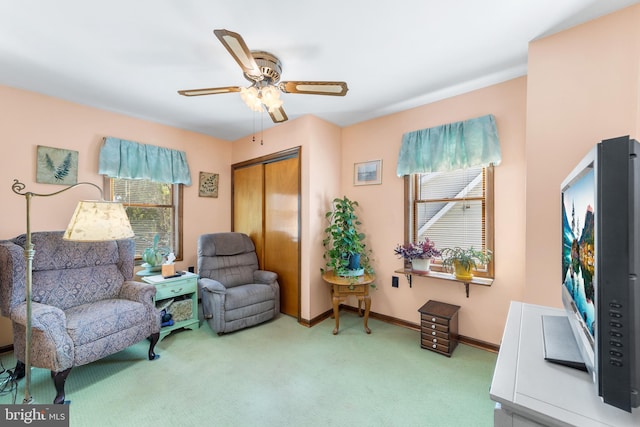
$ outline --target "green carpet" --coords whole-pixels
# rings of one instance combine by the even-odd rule
[[[302,327],[292,318],[284,315],[266,324],[218,337],[205,322],[198,331],[175,331],[159,343],[155,350],[162,358],[152,362],[146,360],[147,341],[140,343],[110,357],[72,370],[66,384],[66,396],[70,401],[70,425],[76,427],[129,426],[217,426],[368,426],[493,426],[493,405],[489,397],[489,389],[497,354],[460,344],[450,358],[419,348],[419,332],[370,319],[371,336],[364,333],[361,319],[354,312],[342,311],[340,334],[333,336],[334,319],[328,319],[311,328]],[[36,403],[51,403],[56,393],[48,370],[33,368],[31,392]],[[9,353],[0,357],[6,368],[14,368],[13,354]],[[24,392],[21,380],[18,391],[18,403],[22,402]],[[2,395],[0,404],[12,403],[10,395]]]

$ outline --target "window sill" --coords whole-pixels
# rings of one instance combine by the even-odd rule
[[[451,273],[438,272],[434,271],[424,272],[417,272],[410,269],[399,269],[394,272],[404,274],[411,288],[412,286],[412,276],[427,277],[458,282],[464,284],[467,298],[469,298],[469,284],[485,286],[491,286],[494,280],[493,278],[479,277],[474,277],[469,281],[465,281],[458,279]]]

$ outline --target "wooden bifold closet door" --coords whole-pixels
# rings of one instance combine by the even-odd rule
[[[233,165],[233,222],[232,229],[249,235],[255,243],[261,269],[277,272],[280,286],[280,294],[281,312],[299,319],[300,313],[300,241],[300,165],[298,148],[266,157]]]

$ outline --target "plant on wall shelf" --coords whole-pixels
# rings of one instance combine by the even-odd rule
[[[442,254],[443,266],[453,269],[456,277],[461,280],[470,280],[473,275],[472,270],[485,265],[490,262],[492,254],[491,251],[487,251],[477,250],[472,247],[466,248],[455,247],[453,248],[446,248],[442,250]]]
[[[373,270],[370,264],[370,252],[365,245],[365,234],[359,231],[360,222],[355,212],[358,203],[345,197],[333,199],[331,210],[324,214],[329,223],[325,230],[326,236],[323,241],[325,265],[327,269],[332,270],[338,275],[347,276],[361,275],[365,272],[371,274]]]
[[[408,242],[403,245],[398,244],[394,251],[397,256],[406,260],[423,259],[435,258],[440,256],[441,252],[436,247],[433,241],[426,237],[425,240],[416,243],[412,242]]]
[[[412,242],[408,242],[402,245],[398,244],[394,251],[397,256],[411,263],[411,267],[412,271],[425,273],[430,271],[431,259],[440,256],[441,252],[436,248],[435,243],[428,238],[424,240],[416,243]]]

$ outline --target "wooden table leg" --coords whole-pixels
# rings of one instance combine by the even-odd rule
[[[333,312],[335,319],[335,327],[332,334],[336,335],[338,334],[339,326],[339,308],[340,298],[335,296],[332,297],[333,307]]]
[[[364,296],[365,311],[364,316],[364,328],[366,333],[369,334],[372,332],[368,326],[368,321],[370,310],[371,305],[371,301],[370,296],[366,295],[368,296]]]

